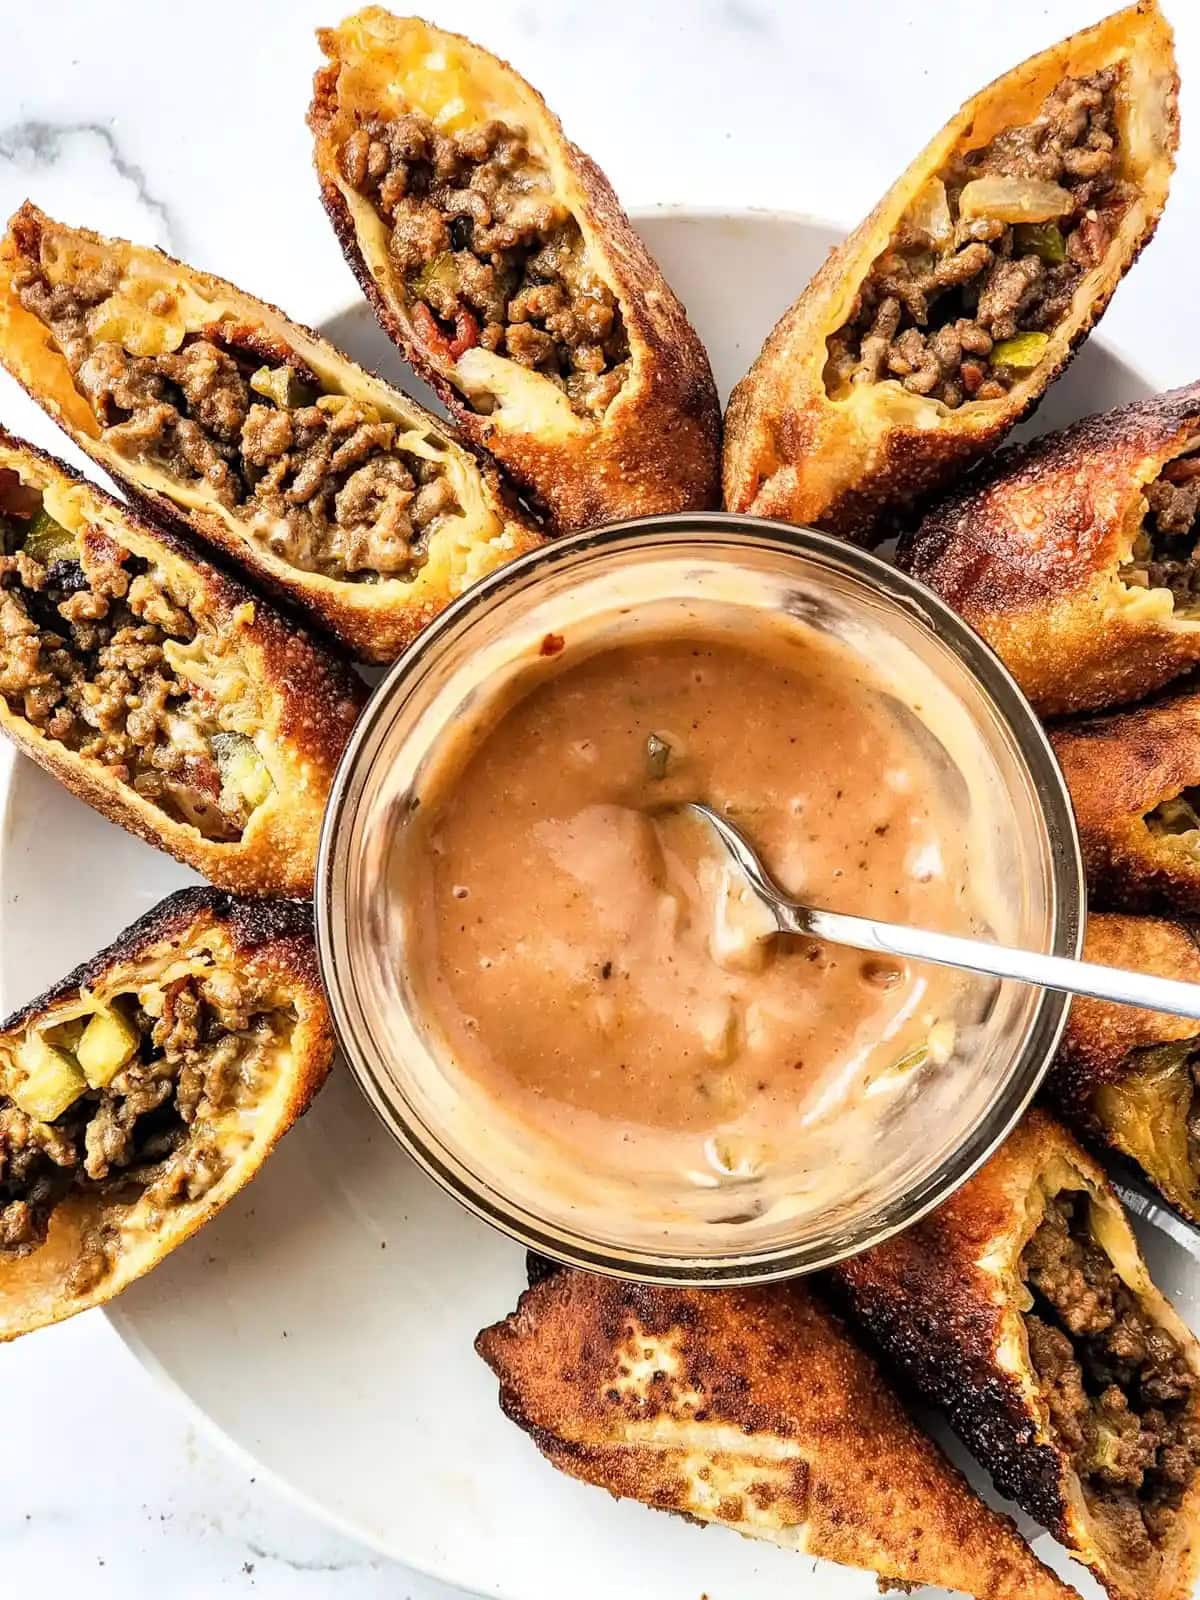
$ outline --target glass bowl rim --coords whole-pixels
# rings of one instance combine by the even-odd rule
[[[990,646],[930,588],[873,553],[816,529],[724,511],[696,511],[628,519],[558,537],[507,562],[472,585],[428,623],[380,680],[353,729],[336,771],[322,822],[314,891],[314,916],[318,962],[340,1050],[361,1092],[389,1134],[436,1183],[473,1214],[529,1249],[571,1266],[636,1282],[684,1285],[759,1284],[820,1270],[892,1238],[939,1206],[970,1178],[1006,1138],[1036,1095],[1067,1024],[1069,997],[1044,989],[989,1110],[935,1170],[892,1204],[882,1225],[845,1245],[779,1245],[768,1251],[700,1257],[645,1251],[624,1253],[540,1224],[490,1186],[477,1185],[469,1168],[445,1163],[377,1082],[358,1045],[344,995],[354,978],[338,967],[338,927],[345,910],[347,814],[360,798],[377,736],[435,648],[508,590],[606,547],[645,549],[729,536],[731,544],[794,555],[846,573],[910,614],[952,652],[977,681],[1015,745],[1033,789],[1049,868],[1051,953],[1077,958],[1083,945],[1086,894],[1083,862],[1069,792],[1046,733],[1020,687]]]

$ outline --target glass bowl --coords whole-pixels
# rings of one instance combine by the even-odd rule
[[[902,701],[906,682],[919,680],[945,775],[971,819],[995,937],[1061,955],[1079,954],[1084,878],[1068,793],[1041,726],[1010,676],[989,648],[931,592],[870,554],[815,531],[714,512],[642,519],[567,537],[522,557],[475,586],[437,618],[382,680],[355,731],[338,772],[324,823],[316,886],[317,937],[322,971],[342,1049],[361,1089],[397,1142],[461,1203],[536,1251],[590,1270],[658,1282],[749,1282],[814,1270],[879,1242],[943,1201],[1001,1142],[1034,1095],[1066,1024],[1066,997],[1009,982],[991,988],[986,1009],[948,1060],[926,1062],[891,1102],[867,1149],[848,1138],[813,1170],[800,1161],[714,1189],[579,1161],[532,1131],[431,1044],[406,979],[405,947],[422,935],[406,914],[401,880],[405,832],[450,728],[517,693],[546,636],[573,634],[604,641],[670,631],[672,616],[698,600],[719,605],[738,626],[781,612],[866,654]]]

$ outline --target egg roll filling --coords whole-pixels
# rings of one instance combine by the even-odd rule
[[[1131,1565],[1147,1563],[1167,1538],[1184,1493],[1200,1466],[1200,1427],[1192,1402],[1198,1380],[1172,1336],[1148,1317],[1091,1231],[1089,1202],[1082,1193],[1061,1192],[1049,1200],[1043,1218],[1021,1257],[1021,1273],[1031,1298],[1024,1319],[1031,1362],[1057,1438],[1077,1471],[1088,1507]]]
[[[7,1063],[0,1059],[0,1177],[0,1256],[31,1254],[45,1241],[54,1210],[71,1196],[94,1195],[113,1205],[146,1202],[155,1212],[200,1199],[221,1179],[231,1160],[221,1126],[257,1104],[272,1057],[295,1023],[295,1011],[264,980],[216,966],[208,952],[186,974],[107,995],[102,1003],[84,991],[82,1005],[68,1007],[71,1019],[26,1032]],[[92,1289],[113,1266],[112,1242],[102,1223],[85,1232],[83,1249],[72,1267],[69,1289],[78,1295]]]
[[[937,400],[951,410],[971,401],[997,400],[1039,363],[1082,278],[1102,261],[1134,190],[1121,177],[1121,148],[1115,112],[1123,69],[1113,67],[1058,83],[1032,122],[1004,129],[984,146],[957,154],[917,197],[860,287],[849,318],[827,341],[826,392],[832,399],[844,396],[851,385],[898,381],[907,392]]]
[[[103,766],[113,780],[127,786],[175,821],[192,824],[209,840],[235,841],[274,785],[251,734],[259,725],[258,699],[235,649],[212,628],[200,628],[187,595],[164,569],[119,547],[101,528],[85,523],[68,495],[54,508],[74,526],[67,527],[48,511],[41,492],[23,483],[12,469],[0,469],[0,692],[10,711],[56,743]]]
[[[593,265],[577,219],[554,192],[552,175],[520,129],[492,119],[447,133],[416,111],[389,121],[375,118],[359,122],[337,152],[344,182],[370,202],[389,231],[388,252],[409,300],[414,333],[440,366],[451,367],[467,350],[480,346],[543,375],[565,393],[574,411],[582,416],[600,416],[620,390],[628,372],[629,345],[619,303]],[[468,396],[475,410],[490,410],[491,396],[477,391]]]
[[[1119,576],[1126,585],[1169,590],[1173,598],[1175,614],[1182,617],[1200,616],[1200,564],[1197,560],[1197,541],[1200,536],[1200,454],[1184,454],[1168,462],[1145,490],[1146,511],[1128,562],[1122,566]],[[1163,831],[1184,831],[1175,827]]]
[[[1140,1048],[1130,1053],[1119,1076],[1097,1087],[1090,1110],[1115,1145],[1136,1161],[1149,1176],[1173,1200],[1200,1205],[1200,1039],[1188,1039]]]
[[[199,331],[186,329],[171,291],[159,286],[141,307],[118,292],[123,267],[119,261],[57,263],[53,282],[43,263],[40,227],[19,217],[11,231],[23,254],[13,278],[21,304],[50,330],[79,392],[89,403],[109,446],[129,461],[151,463],[186,488],[198,488],[237,515],[248,532],[292,568],[354,583],[411,577],[425,562],[429,540],[445,519],[465,514],[437,450],[428,455],[403,448],[403,424],[383,419],[372,403],[337,392],[321,382],[290,346],[263,330],[221,319]]]
[[[1143,820],[1150,834],[1157,838],[1170,838],[1193,852],[1200,852],[1200,786],[1186,786],[1176,794],[1169,797],[1144,814]]]

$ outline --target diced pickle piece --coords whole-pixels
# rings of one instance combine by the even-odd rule
[[[997,343],[991,352],[990,361],[993,367],[1004,366],[1020,370],[1032,370],[1042,361],[1049,342],[1049,335],[1043,332],[1025,332]]]
[[[292,409],[313,404],[314,391],[291,366],[283,365],[273,368],[264,365],[252,375],[249,381],[252,390],[270,400],[280,409]]]
[[[21,1078],[10,1090],[11,1098],[18,1108],[38,1122],[53,1122],[87,1089],[88,1084],[76,1061],[65,1051],[49,1043],[41,1033],[32,1032],[23,1039],[16,1052],[16,1062]]]
[[[137,1051],[140,1042],[137,1027],[115,1008],[95,1014],[88,1022],[76,1048],[77,1062],[91,1088],[105,1088]]]
[[[1119,1466],[1122,1450],[1122,1442],[1119,1435],[1113,1429],[1101,1424],[1096,1428],[1091,1450],[1086,1463],[1088,1471],[1094,1473],[1105,1473]]]
[[[32,558],[45,565],[64,560],[78,560],[79,552],[75,537],[43,508],[38,510],[29,525],[22,546],[23,551]]]
[[[654,733],[650,733],[646,741],[646,755],[648,775],[653,780],[660,780],[666,777],[671,754],[671,744]]]
[[[1019,224],[1015,230],[1015,242],[1018,252],[1032,253],[1048,264],[1062,264],[1066,259],[1066,243],[1060,228],[1053,222]]]
[[[273,783],[263,758],[249,737],[238,733],[222,733],[213,736],[211,743],[222,784],[222,800],[244,803],[251,811],[261,805],[272,791]]]
[[[443,290],[453,296],[459,293],[459,277],[458,268],[452,252],[444,251],[422,267],[413,281],[412,287],[418,298],[427,299],[430,293]]]

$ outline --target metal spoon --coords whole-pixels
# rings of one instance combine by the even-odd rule
[[[697,802],[685,802],[680,808],[697,814],[710,825],[743,874],[752,892],[772,914],[780,931],[828,941],[849,947],[944,965],[1066,992],[1200,1020],[1200,984],[1193,984],[1087,962],[1012,948],[981,940],[925,930],[807,906],[787,896],[769,875],[755,850],[740,831],[710,806]]]

